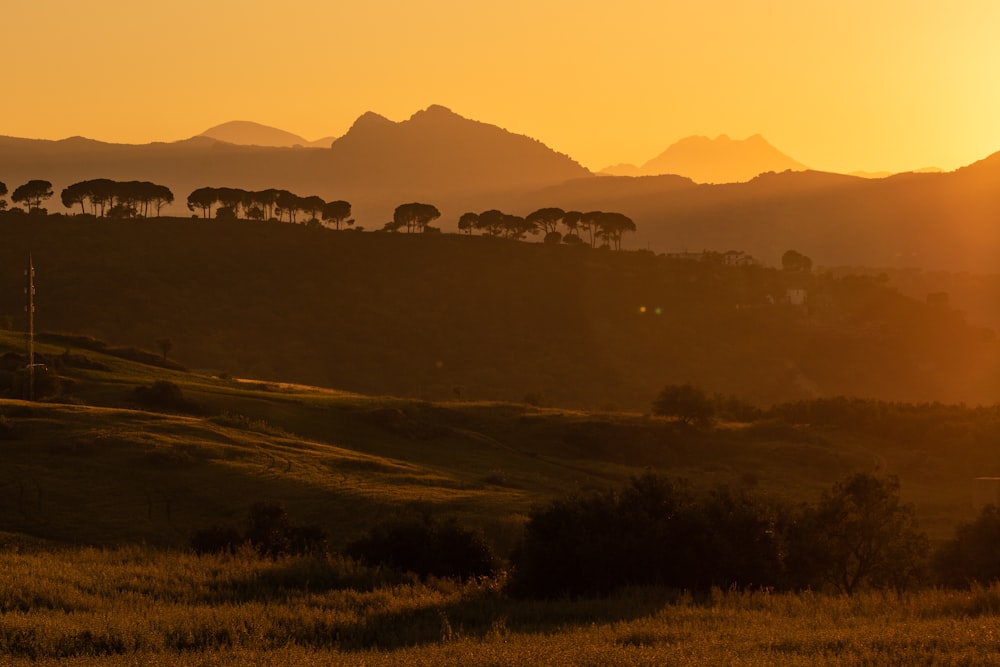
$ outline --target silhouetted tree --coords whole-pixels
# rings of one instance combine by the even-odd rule
[[[164,361],[166,361],[169,353],[173,348],[173,341],[169,338],[159,338],[156,342],[162,353],[162,357]]]
[[[939,582],[947,586],[967,586],[977,583],[986,587],[1000,580],[1000,508],[991,504],[984,507],[978,517],[972,522],[962,524],[957,528],[955,536],[942,545],[935,554],[933,559],[934,571]]]
[[[0,211],[5,210],[7,206],[7,202],[3,197],[7,195],[8,191],[7,185],[0,181]]]
[[[496,209],[492,209],[481,212],[478,216],[477,226],[487,234],[492,237],[502,236],[504,228],[505,213]]]
[[[546,236],[552,232],[556,231],[558,223],[562,220],[566,212],[559,208],[551,208],[541,208],[531,213],[525,218],[528,223],[533,225],[542,232]]]
[[[636,229],[634,222],[628,217],[621,213],[609,212],[599,213],[596,218],[597,232],[598,236],[605,242],[603,243],[620,251],[622,235],[627,232],[634,232]]]
[[[215,191],[215,198],[221,208],[229,209],[229,213],[220,215],[218,211],[215,218],[222,219],[238,219],[242,207],[247,195],[245,190],[233,188],[217,188]]]
[[[317,221],[327,203],[321,197],[314,195],[301,198],[299,205],[300,210],[310,216],[310,221]]]
[[[52,184],[48,181],[35,179],[37,180],[31,180],[15,189],[11,195],[11,199],[16,203],[23,203],[29,211],[42,208],[42,202],[53,196]]]
[[[107,208],[110,208],[114,202],[115,182],[109,179],[95,179],[84,182],[85,190],[87,196],[91,203],[92,211],[94,215],[104,216]]]
[[[160,217],[163,206],[171,204],[174,200],[174,196],[172,192],[167,186],[155,184],[151,184],[152,186],[149,191],[150,200],[155,207],[156,211],[156,216]]]
[[[86,213],[84,203],[87,198],[87,194],[85,186],[85,182],[79,182],[66,187],[61,192],[60,196],[62,204],[69,209],[76,205],[80,206],[82,215]]]
[[[458,229],[465,232],[469,235],[471,235],[473,230],[478,228],[479,222],[479,215],[473,212],[465,212],[460,218],[458,222]]]
[[[280,191],[272,188],[249,193],[249,198],[263,209],[263,216],[265,220],[271,220],[275,215],[275,209],[277,205],[277,201]]]
[[[600,225],[601,221],[606,214],[602,211],[592,211],[581,214],[578,224],[580,229],[587,233],[591,247],[596,247],[596,241],[599,235]]]
[[[395,209],[392,223],[392,230],[397,230],[406,227],[408,233],[417,232],[423,232],[425,227],[432,221],[440,217],[440,212],[435,206],[428,204],[413,202],[415,203],[403,204]]]
[[[343,223],[349,226],[354,224],[354,219],[350,218],[352,208],[349,202],[341,200],[337,200],[326,203],[322,209],[322,217],[324,221],[333,225],[335,229],[340,230]]]
[[[301,198],[298,196],[286,190],[278,190],[276,198],[276,211],[279,221],[283,219],[283,214],[287,212],[289,217],[288,222],[292,223],[296,223],[296,214],[300,208]]]
[[[203,187],[195,190],[190,193],[187,198],[187,208],[193,212],[196,208],[200,208],[205,219],[211,217],[212,207],[217,201],[217,188]]]
[[[782,256],[782,268],[786,271],[804,272],[807,273],[811,271],[812,265],[812,259],[794,250],[788,250]]]
[[[810,529],[805,540],[798,540],[797,548],[802,549],[805,541],[805,552],[812,554],[813,566],[824,579],[842,593],[850,594],[864,586],[902,588],[914,581],[921,569],[928,547],[928,538],[918,529],[914,507],[901,503],[899,496],[899,482],[897,477],[880,477],[866,473],[857,473],[834,485],[832,490],[824,494],[819,503],[805,520]]]
[[[562,218],[562,223],[567,230],[567,236],[574,236],[579,238],[578,234],[579,224],[583,214],[578,211],[567,211]]]
[[[538,233],[538,227],[530,223],[524,218],[516,215],[504,214],[502,221],[503,234],[504,238],[515,240],[520,240],[524,238],[527,233]]]
[[[706,424],[711,423],[715,413],[715,405],[711,397],[699,388],[689,384],[669,385],[664,388],[657,397],[652,406],[653,414],[660,416],[673,417],[687,424],[691,423]]]

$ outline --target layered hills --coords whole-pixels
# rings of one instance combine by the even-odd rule
[[[56,192],[74,182],[96,178],[152,181],[168,186],[178,201],[166,213],[186,214],[184,204],[187,194],[198,187],[277,188],[290,190],[302,196],[318,195],[328,200],[343,199],[351,202],[360,224],[380,227],[400,202],[429,199],[457,218],[461,206],[481,205],[519,193],[590,175],[589,171],[568,157],[555,152],[534,139],[462,117],[443,107],[432,106],[399,123],[370,112],[360,117],[347,133],[327,148],[243,145],[217,139],[238,131],[246,142],[245,125],[216,128],[208,134],[179,142],[142,145],[109,144],[76,137],[56,142],[0,137],[0,180],[11,185],[40,177],[53,183]],[[274,131],[257,129],[263,142],[276,142]]]
[[[1000,400],[1000,349],[995,333],[968,325],[962,314],[945,305],[905,297],[875,278],[842,277],[731,264],[720,254],[673,257],[642,251],[620,252],[566,245],[516,242],[478,236],[341,232],[280,223],[218,222],[184,219],[106,221],[7,214],[0,221],[4,235],[0,258],[0,312],[10,327],[23,330],[22,268],[30,249],[37,269],[37,325],[40,329],[89,335],[117,344],[154,348],[158,339],[172,340],[171,356],[187,366],[252,377],[430,399],[519,400],[570,407],[645,409],[664,384],[692,382],[710,390],[760,404],[820,396],[857,395],[888,400],[992,402]]]
[[[786,249],[795,249],[811,257],[817,266],[917,267],[937,271],[995,273],[1000,249],[1000,156],[996,155],[951,173],[910,173],[870,179],[807,170],[756,136],[744,141],[696,138],[679,142],[634,173],[673,171],[683,173],[648,176],[595,176],[572,159],[533,139],[460,116],[441,106],[432,106],[399,123],[370,112],[359,117],[350,130],[323,149],[298,144],[301,137],[246,123],[227,124],[185,141],[137,146],[107,144],[77,137],[59,141],[0,138],[0,180],[11,186],[41,177],[52,182],[56,193],[73,182],[95,178],[154,181],[170,187],[177,199],[166,215],[191,215],[184,205],[188,192],[201,187],[273,188],[351,202],[358,227],[380,229],[400,203],[419,201],[435,204],[443,215],[435,225],[453,232],[462,213],[496,208],[523,216],[540,207],[621,212],[634,220],[639,233],[625,237],[623,246],[672,253],[737,250],[746,252],[767,264],[777,265]],[[746,170],[726,175],[692,172],[694,155],[705,169],[723,163]],[[47,203],[51,212],[63,210],[57,198]],[[697,180],[743,180],[740,182],[697,184]],[[241,145],[253,141],[296,145]],[[725,152],[732,160],[712,160]],[[749,177],[770,165],[774,170]]]
[[[314,141],[309,141],[298,135],[276,128],[249,121],[231,121],[210,128],[198,136],[240,145],[271,147],[328,147],[335,137],[328,137]]]

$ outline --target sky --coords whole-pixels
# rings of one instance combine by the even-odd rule
[[[0,135],[52,139],[79,135],[120,144],[181,140],[229,120],[249,120],[287,130],[311,140],[344,134],[359,115],[371,110],[397,122],[432,104],[537,139],[594,170],[618,163],[642,164],[685,136],[725,134],[737,140],[759,133],[777,148],[810,168],[832,171],[900,171],[929,167],[955,169],[1000,151],[1000,2],[985,0],[515,0],[487,3],[474,0],[291,0],[268,2],[260,0],[49,0],[43,5],[21,1],[4,6],[0,58],[5,65]]]

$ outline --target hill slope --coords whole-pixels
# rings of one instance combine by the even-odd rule
[[[424,398],[523,399],[574,407],[620,406],[644,410],[663,385],[689,381],[761,404],[814,396],[849,394],[896,400],[996,401],[1000,394],[996,335],[966,325],[958,312],[905,298],[872,278],[844,278],[726,265],[718,255],[692,259],[460,236],[337,232],[282,224],[224,223],[187,220],[91,221],[7,215],[2,221],[6,242],[0,248],[0,284],[15,286],[0,293],[0,313],[20,329],[23,318],[20,288],[24,260],[30,247],[37,270],[38,327],[87,334],[115,343],[153,347],[159,338],[172,338],[175,358],[191,367],[217,369],[238,375]],[[789,288],[806,290],[806,306],[787,304]]]
[[[582,210],[620,210],[636,221],[639,233],[627,241],[634,247],[673,251],[742,250],[770,264],[779,265],[782,252],[793,247],[823,266],[918,267],[931,270],[995,273],[1000,248],[1000,153],[952,173],[910,173],[877,180],[817,172],[791,172],[761,175],[746,183],[698,186],[679,177],[606,177],[564,183],[524,196],[518,204],[525,210],[554,205]]]
[[[241,528],[250,504],[264,502],[283,505],[296,522],[320,525],[337,549],[375,524],[406,515],[457,516],[464,523],[480,526],[503,554],[510,549],[531,506],[571,491],[621,483],[630,475],[650,470],[688,479],[699,489],[722,483],[753,487],[791,499],[810,499],[848,472],[876,468],[901,475],[907,500],[917,501],[925,526],[936,536],[946,535],[980,503],[992,499],[992,488],[973,488],[968,481],[996,464],[992,444],[1000,426],[997,411],[932,406],[898,407],[843,401],[805,406],[814,424],[772,419],[754,424],[724,424],[704,429],[637,415],[551,410],[522,405],[464,402],[432,403],[360,395],[302,386],[225,379],[127,361],[87,341],[42,335],[38,354],[61,378],[61,393],[50,402],[34,403],[0,397],[0,498],[0,539],[23,545],[25,537],[63,543],[92,544],[140,543],[183,547],[196,529],[218,524]],[[187,414],[136,402],[134,389],[156,380],[176,383],[192,408]],[[23,337],[0,331],[0,354],[8,355],[22,349]]]

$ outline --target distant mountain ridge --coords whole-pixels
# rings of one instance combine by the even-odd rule
[[[197,136],[239,145],[270,147],[329,147],[334,137],[328,137],[314,141],[309,141],[300,136],[287,131],[250,121],[237,120],[221,124],[208,129]]]
[[[606,168],[601,173],[618,176],[652,176],[670,174],[684,176],[698,183],[722,183],[745,182],[764,172],[805,171],[807,167],[776,149],[758,133],[744,140],[734,140],[723,134],[713,139],[702,136],[691,136],[674,143],[658,156],[646,162],[640,167],[624,164]]]
[[[397,123],[371,111],[360,116],[346,133],[326,147],[240,145],[201,135],[177,142],[140,145],[113,144],[77,137],[56,141],[0,137],[0,179],[12,189],[31,179],[49,179],[57,196],[45,203],[50,212],[67,212],[57,194],[69,184],[87,179],[146,180],[169,186],[176,202],[162,213],[190,217],[185,197],[199,187],[280,188],[302,195],[350,201],[358,226],[380,230],[398,204],[414,201],[433,203],[443,214],[435,226],[453,232],[462,213],[495,208],[523,216],[541,207],[622,212],[634,221],[639,231],[626,237],[624,246],[666,253],[741,250],[772,266],[791,248],[810,256],[818,266],[919,267],[929,269],[996,274],[1000,243],[1000,152],[951,173],[907,173],[874,179],[812,171],[785,170],[786,164],[756,164],[754,168],[772,168],[743,182],[703,185],[684,175],[596,176],[577,162],[534,139],[466,118],[435,104]],[[712,140],[677,142],[690,148],[767,145],[764,139],[739,142]]]
[[[184,141],[138,145],[112,144],[77,137],[59,141],[0,137],[0,181],[14,185],[40,177],[52,182],[56,192],[75,182],[96,178],[154,181],[172,189],[176,203],[165,214],[188,215],[184,202],[188,193],[199,187],[232,187],[256,190],[270,188],[287,189],[302,196],[317,195],[327,200],[342,199],[352,203],[354,216],[363,224],[381,227],[399,203],[418,200],[436,203],[445,215],[459,216],[463,210],[449,210],[449,206],[496,207],[515,194],[589,176],[591,172],[564,154],[555,152],[537,140],[461,116],[436,104],[398,123],[371,112],[362,115],[344,135],[318,149],[300,143],[297,135],[246,121],[224,124]],[[49,202],[51,212],[62,211],[57,197]]]

